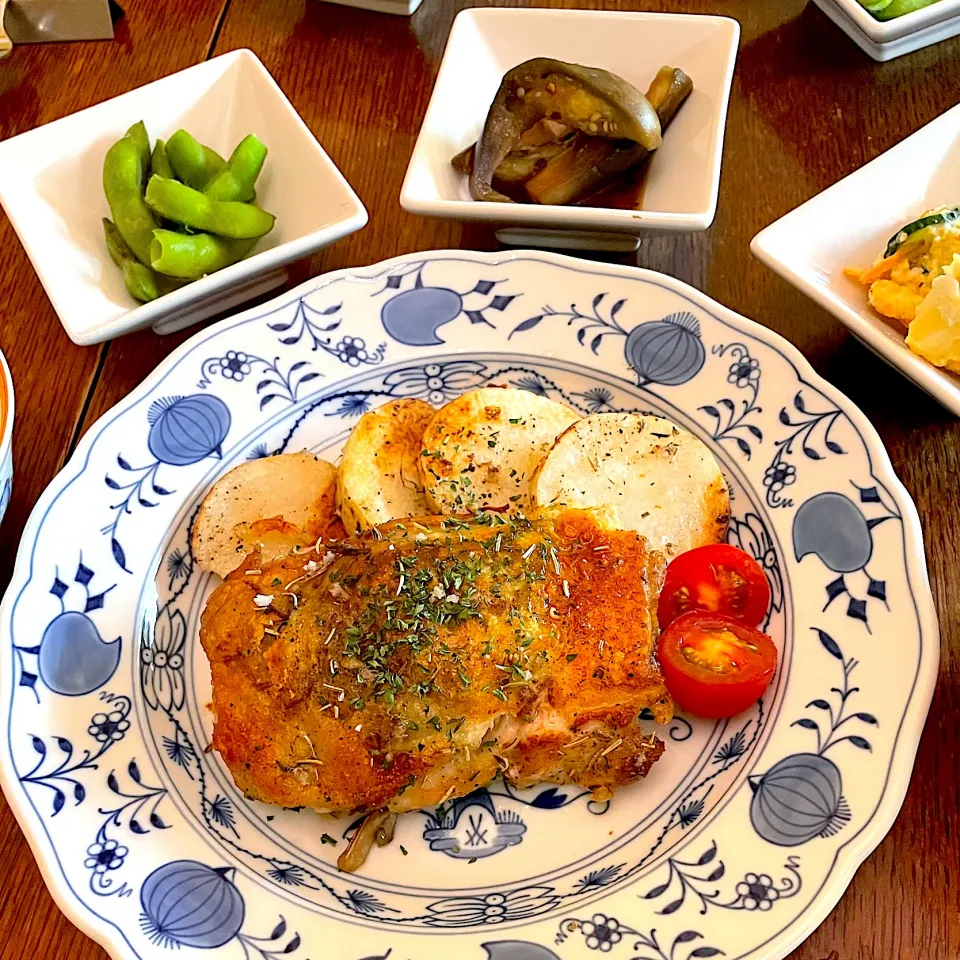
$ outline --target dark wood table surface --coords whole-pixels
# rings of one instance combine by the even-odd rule
[[[670,273],[792,340],[820,372],[863,409],[887,445],[895,468],[917,503],[924,529],[931,584],[942,624],[942,655],[939,682],[903,809],[890,834],[859,870],[837,908],[792,957],[798,960],[956,960],[960,955],[960,628],[952,617],[960,608],[960,495],[960,422],[855,342],[843,326],[750,257],[748,243],[759,229],[847,174],[960,101],[960,37],[883,65],[874,62],[805,0],[549,0],[558,6],[726,14],[741,21],[742,36],[729,111],[718,214],[709,231],[649,238],[626,261]],[[293,269],[291,284],[324,271],[433,248],[495,249],[491,227],[417,218],[399,209],[400,184],[429,98],[451,23],[464,0],[427,0],[412,18],[374,14],[310,0],[130,0],[114,41],[20,47],[0,67],[0,139],[20,133],[220,53],[246,46],[256,52],[361,197],[370,214],[369,226]],[[0,590],[7,585],[24,523],[34,503],[92,423],[136,386],[190,331],[164,339],[146,331],[101,346],[77,347],[67,338],[6,218],[0,213],[0,345],[12,369],[17,395],[14,496],[0,534]],[[4,801],[0,800],[0,960],[34,957],[103,960],[104,951],[73,928],[50,899],[24,837]]]

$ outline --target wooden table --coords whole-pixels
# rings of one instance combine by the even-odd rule
[[[859,871],[834,913],[792,956],[799,960],[956,960],[960,951],[960,629],[950,614],[960,609],[960,496],[960,422],[854,342],[841,325],[750,257],[747,243],[759,229],[868,161],[960,100],[960,38],[882,65],[874,63],[806,0],[555,0],[555,5],[727,14],[741,21],[742,37],[729,111],[719,207],[715,223],[707,232],[650,238],[628,262],[670,273],[791,339],[819,371],[852,398],[878,428],[899,474],[916,501],[925,530],[930,577],[941,620],[943,649],[940,679],[904,808],[890,834]],[[451,23],[464,0],[427,0],[412,19],[372,14],[309,0],[131,0],[114,42],[20,47],[0,67],[0,139],[25,131],[220,53],[243,47],[254,49],[359,194],[371,213],[368,227],[295,268],[291,284],[327,270],[373,262],[409,251],[449,247],[494,249],[497,241],[487,226],[420,219],[403,213],[398,204],[401,182],[434,81]],[[0,346],[10,362],[17,393],[14,496],[0,534],[0,590],[9,579],[21,530],[37,498],[92,423],[133,388],[190,332],[162,339],[147,331],[98,347],[78,348],[67,339],[9,223],[0,215]],[[48,895],[27,844],[5,803],[0,799],[0,960],[63,957],[91,960],[107,955],[70,925]]]

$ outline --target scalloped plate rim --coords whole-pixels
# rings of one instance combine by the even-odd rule
[[[14,571],[0,606],[0,629],[7,635],[7,624],[19,596],[32,574],[35,538],[44,516],[61,491],[70,471],[85,468],[94,443],[108,422],[144,398],[199,342],[264,312],[280,301],[292,301],[341,278],[353,276],[364,280],[389,273],[392,269],[424,255],[437,259],[461,259],[493,265],[533,259],[600,276],[649,279],[695,302],[713,317],[776,350],[793,366],[800,382],[819,390],[843,411],[863,439],[872,475],[880,479],[897,498],[903,521],[905,572],[908,582],[918,589],[914,601],[923,642],[912,690],[899,726],[885,780],[884,791],[872,814],[856,834],[837,849],[831,868],[809,907],[772,937],[739,957],[747,957],[773,942],[777,958],[787,955],[819,926],[840,899],[858,868],[888,833],[903,804],[938,675],[940,642],[939,627],[927,571],[920,518],[912,498],[897,476],[880,436],[862,411],[838,389],[821,377],[796,347],[779,334],[717,302],[703,292],[667,274],[643,268],[592,262],[541,251],[480,252],[443,248],[406,254],[366,266],[346,268],[317,276],[267,302],[205,327],[174,350],[133,390],[103,414],[87,430],[67,462],[50,481],[32,509],[19,543]],[[80,931],[101,945],[116,960],[125,960],[136,952],[121,929],[103,917],[77,894],[64,873],[44,823],[37,824],[14,773],[8,738],[4,738],[0,766],[0,786],[31,849],[47,888],[60,910]]]

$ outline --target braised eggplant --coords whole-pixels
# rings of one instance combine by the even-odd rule
[[[543,168],[524,184],[530,202],[539,204],[562,205],[574,203],[578,198],[594,192],[605,184],[619,178],[625,172],[635,167],[648,152],[644,147],[630,140],[606,140],[594,137],[579,137],[572,148],[545,164]]]
[[[629,140],[612,140],[596,137],[584,137],[578,134],[580,141],[569,150],[548,161],[525,185],[529,200],[535,203],[560,205],[580,202],[619,180],[630,171],[635,170],[651,151],[642,144]],[[683,102],[692,90],[692,83],[682,71],[664,66],[658,73],[647,92],[647,98],[657,113],[662,129],[666,128]]]
[[[617,76],[602,70],[540,58],[519,65],[505,75],[486,122],[481,140],[452,158],[454,168],[470,177],[471,194],[475,199],[560,204],[580,202],[634,170],[659,143],[662,132],[693,88],[689,77],[679,69],[662,67],[644,96]]]
[[[660,143],[660,123],[655,111],[646,98],[629,83],[607,71],[545,58],[535,58],[513,68],[505,74],[486,119],[483,132],[477,146],[470,181],[471,196],[478,200],[509,202],[509,198],[493,188],[493,178],[502,161],[520,144],[523,134],[543,118],[549,118],[584,134],[613,139],[629,139],[642,144],[648,149],[655,149]]]

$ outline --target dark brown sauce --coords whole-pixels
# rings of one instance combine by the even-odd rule
[[[644,159],[639,165],[614,182],[588,197],[577,202],[577,206],[597,207],[610,209],[639,210],[643,209],[643,202],[648,176],[648,169],[653,159],[652,155]]]

